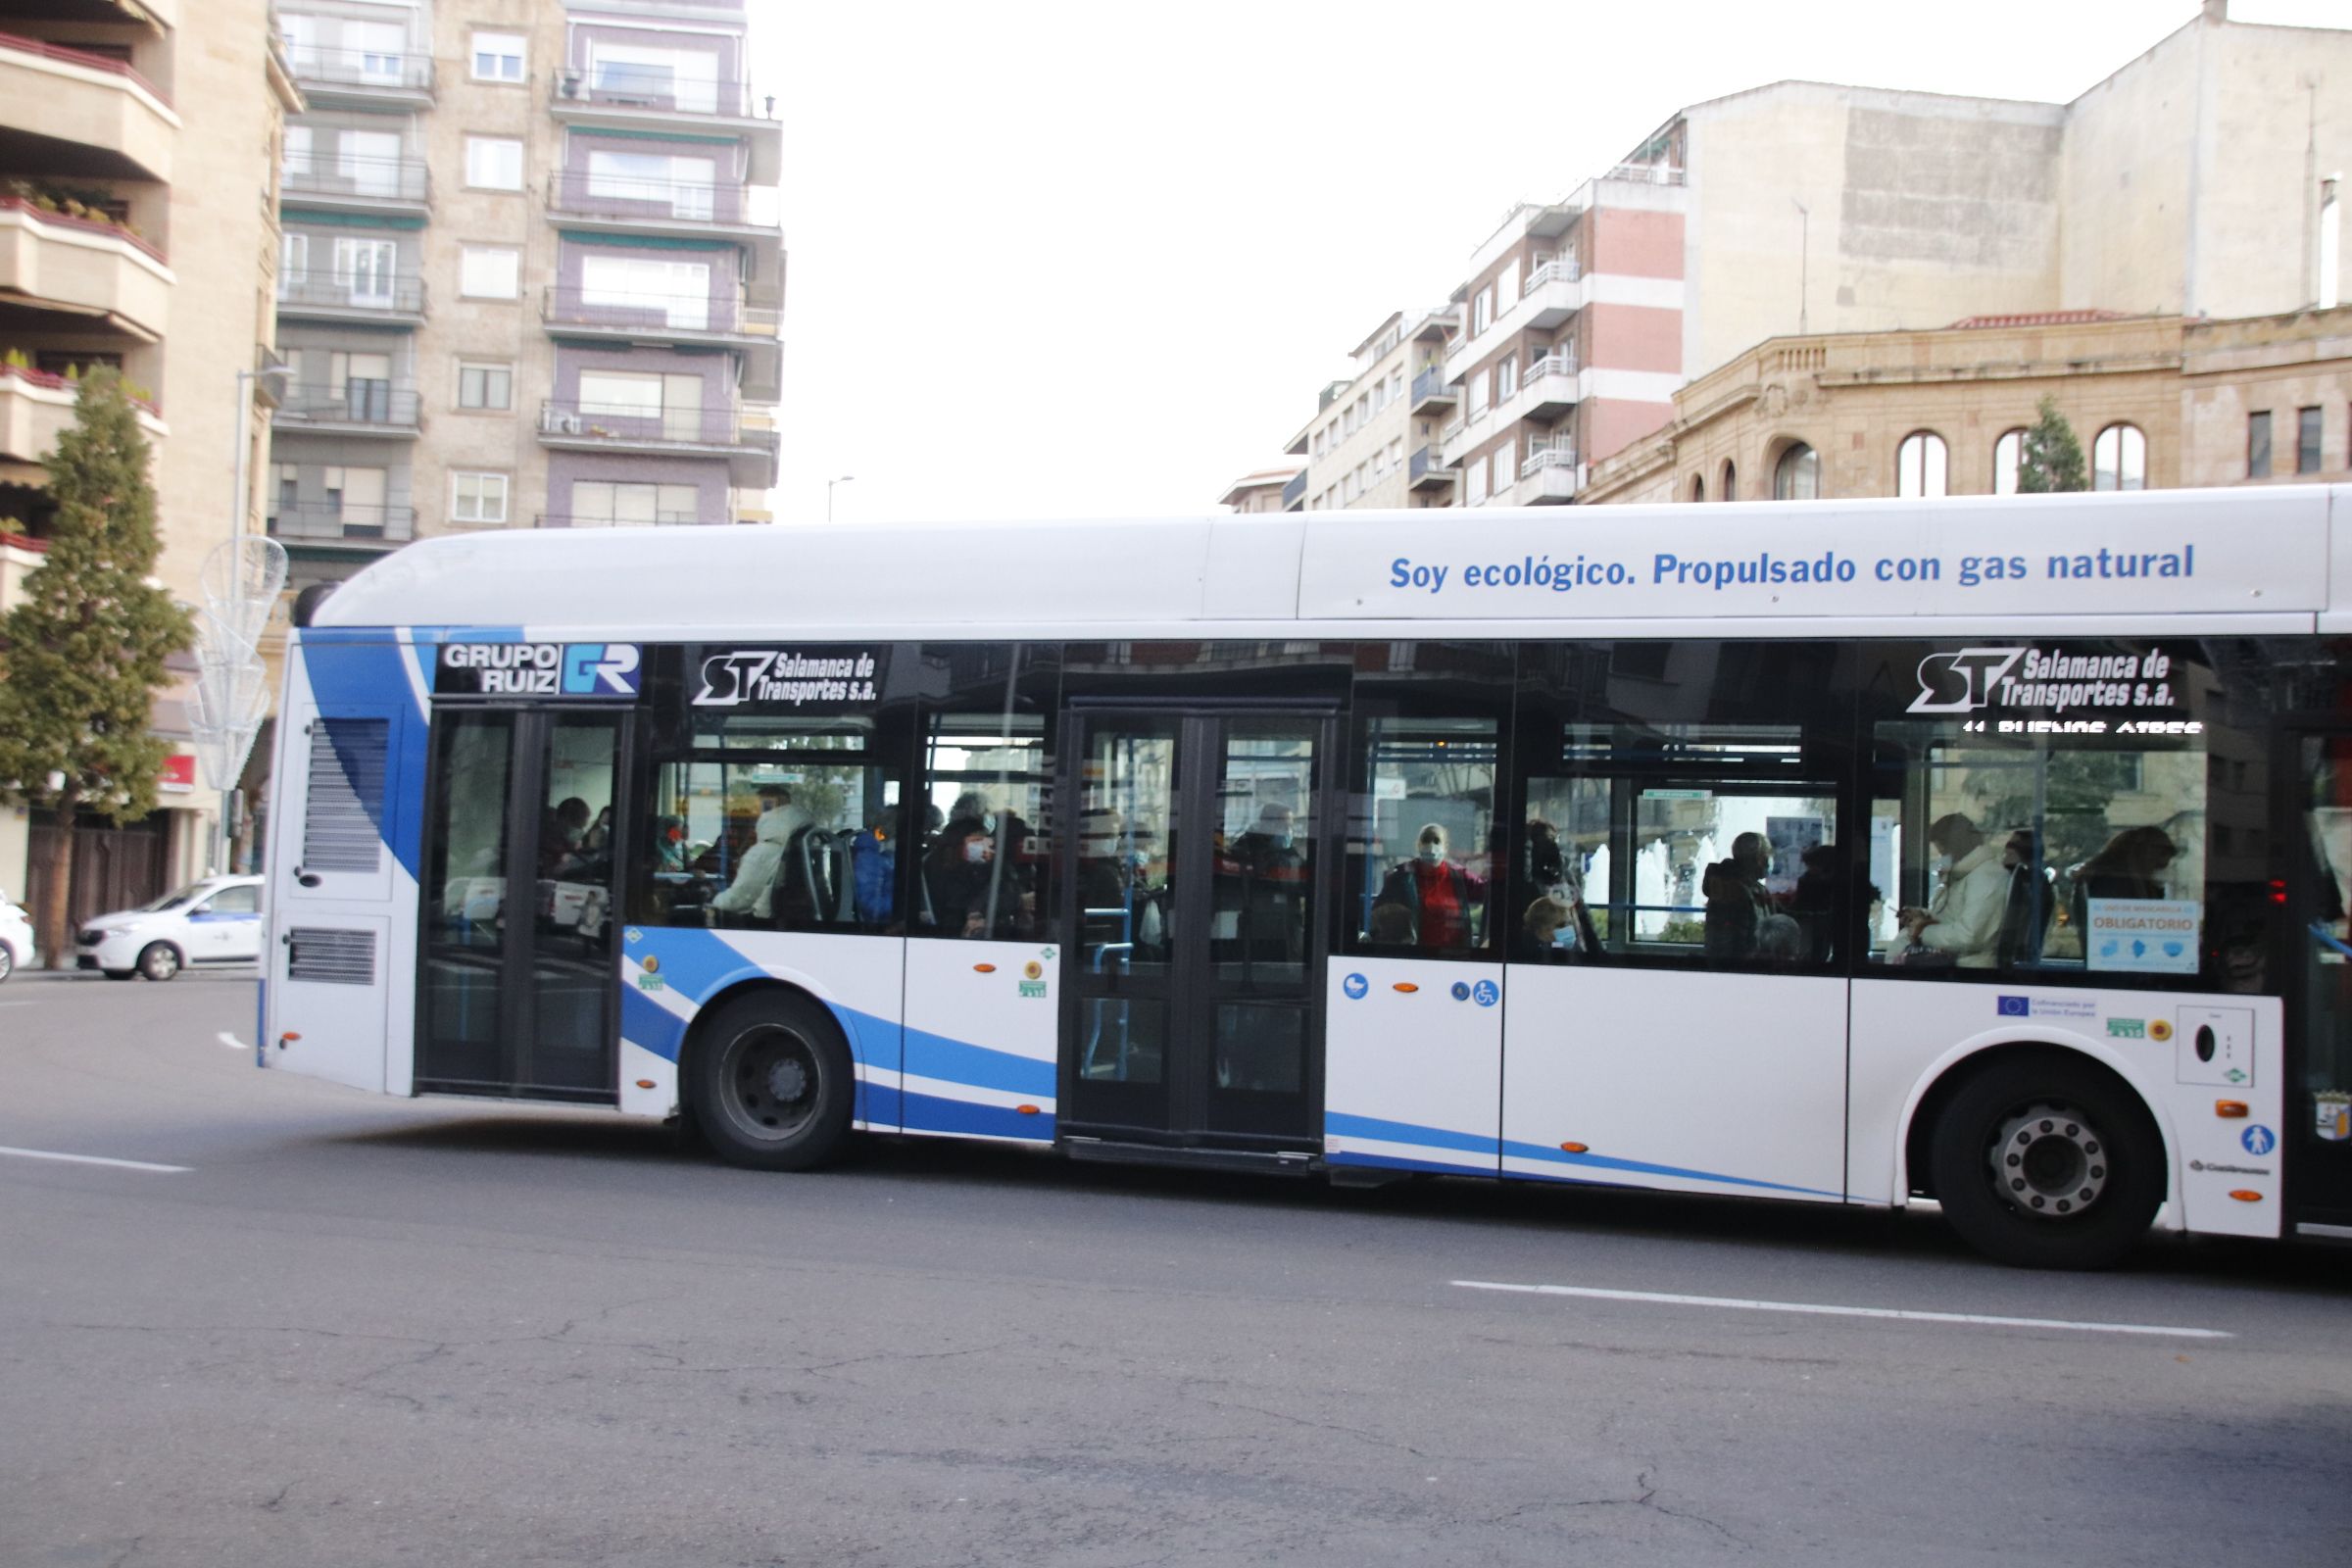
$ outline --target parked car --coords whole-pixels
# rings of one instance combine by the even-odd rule
[[[101,915],[86,922],[76,934],[76,968],[101,970],[111,979],[128,979],[135,973],[155,982],[172,979],[183,967],[254,963],[260,958],[262,877],[211,877],[171,893],[143,908]]]
[[[29,911],[11,901],[5,892],[0,892],[0,982],[5,982],[19,966],[29,967],[37,964],[37,951]]]

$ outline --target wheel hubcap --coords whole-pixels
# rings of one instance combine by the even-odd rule
[[[2109,1160],[2106,1142],[2094,1125],[2076,1107],[2059,1103],[2036,1103],[2011,1116],[2001,1126],[1989,1152],[1989,1169],[1995,1190],[2020,1213],[2057,1221],[2076,1216],[2095,1204],[2109,1182]]]
[[[797,1033],[770,1026],[748,1031],[731,1044],[726,1107],[730,1120],[746,1135],[760,1140],[782,1140],[799,1132],[814,1114],[820,1077],[814,1054]]]

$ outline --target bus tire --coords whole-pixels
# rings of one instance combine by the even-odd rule
[[[728,1163],[756,1169],[798,1170],[821,1165],[839,1152],[849,1133],[855,1102],[854,1070],[847,1044],[830,1014],[811,999],[794,993],[768,992],[748,995],[721,1005],[698,1033],[689,1075],[689,1111],[695,1131]]]
[[[1932,1165],[1937,1199],[1950,1224],[1972,1247],[2001,1263],[2027,1268],[2098,1269],[2119,1261],[2142,1240],[2166,1192],[2166,1163],[2160,1132],[2135,1094],[2110,1071],[2085,1059],[2052,1052],[2006,1056],[1967,1080],[1946,1102],[1933,1132]]]

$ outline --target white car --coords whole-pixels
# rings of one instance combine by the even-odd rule
[[[37,963],[37,951],[28,910],[11,902],[5,892],[0,892],[0,982],[6,981],[18,967],[31,967]]]
[[[168,895],[143,908],[101,915],[85,922],[76,935],[76,967],[103,971],[110,979],[128,979],[135,973],[155,982],[172,979],[183,967],[257,963],[262,939],[261,893],[264,880],[257,876],[207,878]]]

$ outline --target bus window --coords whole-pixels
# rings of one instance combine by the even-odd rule
[[[922,810],[911,929],[919,934],[1008,940],[1051,940],[1054,908],[1050,897],[1052,762],[1042,714],[1001,711],[933,713],[927,723],[922,762]]]
[[[894,880],[888,860],[900,836],[901,778],[874,754],[874,721],[864,717],[804,718],[759,713],[696,713],[687,758],[656,758],[641,908],[642,923],[786,930],[888,930],[897,922]]]
[[[1924,974],[1959,969],[2028,975],[2194,976],[2200,972],[2205,942],[2208,760],[2202,724],[2172,717],[2147,730],[2122,731],[2129,718],[2079,719],[2080,728],[1990,730],[1984,720],[1903,721],[1877,725],[1871,873],[1891,895],[1871,927],[1873,962]]]
[[[1359,769],[1361,788],[1349,832],[1348,864],[1351,926],[1349,952],[1428,956],[1467,955],[1489,947],[1493,941],[1491,904],[1499,867],[1493,860],[1499,724],[1490,717],[1371,717],[1363,721]]]
[[[1560,760],[1578,771],[1528,777],[1520,856],[1528,904],[1520,912],[1517,958],[1544,963],[1605,957],[1691,963],[1720,968],[1819,968],[1835,960],[1847,899],[1858,894],[1838,830],[1837,789],[1828,781],[1809,777],[1801,731],[1795,726],[1571,724],[1558,741]]]

